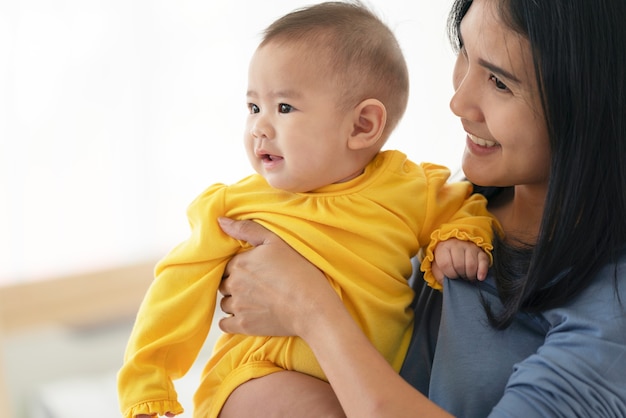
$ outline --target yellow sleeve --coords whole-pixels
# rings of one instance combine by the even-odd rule
[[[472,193],[473,188],[470,182],[465,181],[448,183],[449,169],[434,164],[424,163],[423,165],[428,181],[427,192],[428,196],[427,211],[422,235],[428,234],[428,239],[419,242],[429,242],[424,252],[424,257],[421,264],[421,270],[424,274],[424,280],[432,287],[441,291],[441,286],[434,278],[431,271],[431,266],[434,259],[434,249],[439,242],[452,238],[472,242],[485,251],[492,261],[492,248],[494,218],[487,210],[487,200],[481,195]]]
[[[189,206],[187,213],[191,229],[190,237],[171,251],[155,268],[155,277],[140,307],[124,358],[124,363],[118,374],[118,392],[121,410],[126,418],[131,418],[138,414],[149,414],[182,413],[172,381],[183,376],[193,364],[209,332],[215,307],[217,291],[226,262],[241,248],[239,243],[223,233],[217,223],[217,217],[225,214],[224,200],[227,188],[222,185],[212,185]]]

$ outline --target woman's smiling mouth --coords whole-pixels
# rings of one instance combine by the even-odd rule
[[[473,135],[468,133],[468,136],[471,141],[475,144],[484,147],[490,148],[495,146],[499,144],[498,143],[494,141],[484,139]]]

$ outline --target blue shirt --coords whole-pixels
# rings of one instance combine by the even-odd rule
[[[461,280],[446,280],[442,304],[432,303],[416,307],[416,318],[425,308],[423,321],[418,320],[413,342],[401,373],[410,382],[446,410],[459,417],[626,417],[626,257],[618,265],[618,284],[616,293],[613,264],[602,270],[587,289],[564,306],[535,315],[519,314],[510,327],[500,332],[489,325],[481,301],[481,295],[497,310],[500,305],[492,279],[478,285]],[[439,319],[435,309],[441,305],[441,317],[437,336],[433,336],[434,324]]]

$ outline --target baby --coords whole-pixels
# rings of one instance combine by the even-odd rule
[[[245,245],[225,235],[218,226],[217,217],[254,220],[277,234],[324,272],[353,316],[388,362],[399,371],[411,337],[413,314],[409,308],[413,295],[406,279],[411,273],[411,258],[424,248],[429,255],[439,242],[460,246],[475,259],[478,270],[472,274],[485,276],[490,260],[492,223],[483,197],[473,194],[470,183],[448,183],[449,169],[430,163],[415,164],[399,151],[380,151],[405,111],[408,94],[408,74],[404,57],[392,32],[372,12],[357,3],[328,2],[295,11],[270,24],[250,62],[247,95],[249,113],[243,142],[255,173],[232,185],[213,184],[188,207],[191,237],[172,250],[155,268],[156,277],[141,305],[119,375],[119,398],[125,418],[183,413],[171,380],[183,376],[192,365],[205,340],[212,321],[217,291],[226,263]],[[217,417],[232,391],[246,381],[286,370],[296,370],[322,379],[326,378],[307,345],[299,338],[221,335],[195,394],[194,417]],[[426,279],[435,286],[428,257],[423,266]],[[270,401],[255,411],[257,416],[266,415],[262,408],[272,409]]]

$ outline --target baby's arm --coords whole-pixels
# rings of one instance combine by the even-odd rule
[[[420,268],[424,275],[424,280],[435,289],[441,290],[444,274],[443,269],[452,277],[464,276],[470,279],[485,278],[488,264],[491,264],[493,247],[492,243],[494,232],[499,231],[498,224],[487,210],[487,201],[484,196],[477,194],[472,194],[473,186],[467,182],[448,182],[449,171],[443,171],[435,165],[428,165],[424,163],[425,172],[429,178],[428,197],[427,202],[422,206],[427,209],[418,240],[422,245],[428,243],[423,249],[424,253]],[[448,255],[442,255],[433,268],[435,261],[435,249],[443,242],[452,238],[467,242],[471,242],[483,250],[490,261],[487,265],[482,255],[469,257],[470,263],[465,267],[468,257],[465,256],[465,247],[458,251],[448,250]],[[478,251],[478,248],[470,247],[472,251]],[[482,258],[482,263],[477,262]]]
[[[444,276],[450,278],[464,278],[471,281],[476,280],[485,280],[490,263],[490,258],[486,252],[472,242],[464,241],[453,238],[437,243],[434,252],[434,259],[431,265],[431,270],[438,283],[442,284]]]

